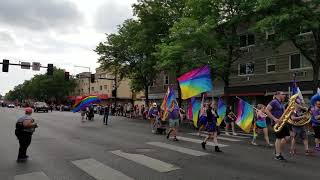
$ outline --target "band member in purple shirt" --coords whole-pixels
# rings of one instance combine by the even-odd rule
[[[315,145],[316,145],[315,149],[318,151],[320,151],[320,98],[317,102],[316,100],[315,106],[316,107],[312,108],[312,116],[311,123],[312,121],[312,126],[314,130],[315,136],[314,134],[315,140]]]
[[[269,103],[266,110],[266,114],[276,123],[281,123],[281,121],[279,118],[281,117],[285,110],[285,108],[283,104],[284,101],[286,96],[284,93],[284,92],[279,91],[277,92],[276,93],[275,98]],[[276,139],[275,146],[275,151],[276,155],[275,159],[278,160],[285,160],[285,158],[281,155],[283,145],[286,143],[286,140],[289,141],[290,137],[289,127],[286,125],[278,132],[275,132]]]

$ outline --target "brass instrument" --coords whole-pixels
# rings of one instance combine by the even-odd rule
[[[280,122],[281,120],[281,123],[277,122],[274,126],[273,128],[275,132],[279,132],[289,120],[292,112],[294,111],[296,103],[296,100],[299,94],[298,94],[291,96],[291,98],[289,100],[288,106],[287,107],[282,115],[279,119]]]
[[[297,121],[295,121],[290,118],[289,117],[288,123],[295,126],[303,126],[307,124],[311,121],[311,116],[312,116],[310,112],[309,110],[308,112],[308,109],[304,107],[299,107],[303,109],[304,109],[305,112],[302,114],[306,117]]]

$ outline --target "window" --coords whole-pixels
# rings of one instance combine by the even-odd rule
[[[107,90],[108,89],[108,85],[104,85],[104,89]]]
[[[267,73],[271,73],[276,71],[276,60],[274,59],[267,59],[266,62],[266,71]]]
[[[310,62],[302,55],[300,54],[294,54],[289,56],[289,62],[290,70],[302,69],[306,68],[310,68],[311,66]]]
[[[83,89],[81,89],[82,94],[83,93]]]
[[[91,87],[91,91],[94,91],[94,87]]]
[[[170,76],[166,75],[164,77],[164,85],[169,85],[169,77]]]
[[[100,90],[101,92],[103,88],[101,87],[103,86],[100,86]]]
[[[240,47],[246,47],[252,45],[256,44],[255,43],[255,35],[253,34],[246,34],[244,35],[240,35]]]
[[[250,62],[251,63],[247,63],[239,64],[239,75],[250,75],[254,74],[254,63]]]
[[[154,87],[155,86],[155,82],[153,80],[150,85],[150,87]]]

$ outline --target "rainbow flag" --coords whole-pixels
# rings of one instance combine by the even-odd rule
[[[220,126],[221,122],[222,122],[226,115],[226,106],[222,98],[219,98],[218,102],[217,111],[219,117],[217,121],[217,125]]]
[[[175,101],[177,103],[175,96],[174,91],[171,87],[168,87],[167,91],[164,97],[163,101],[161,105],[161,109],[163,110],[162,119],[163,120],[165,120],[167,118],[168,114],[168,109],[170,108],[172,101]]]
[[[100,103],[101,101],[101,99],[96,96],[88,96],[84,98],[78,102],[76,102],[73,106],[73,110],[72,110],[74,113],[80,111],[80,110],[85,108],[89,106],[91,104],[96,103]]]
[[[191,98],[192,115],[193,122],[195,127],[197,128],[198,126],[199,112],[201,108],[201,102],[197,100],[195,99],[197,98]]]
[[[253,109],[251,105],[239,98],[237,110],[237,116],[236,123],[244,132],[249,133],[250,131],[251,126],[253,121],[254,115]]]
[[[192,97],[196,96],[204,92],[212,91],[213,87],[212,84],[210,68],[207,64],[206,66],[201,67],[193,70],[186,73],[180,77],[178,79],[181,90],[182,95],[182,99],[188,99]]]

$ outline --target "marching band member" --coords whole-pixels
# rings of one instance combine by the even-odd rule
[[[225,122],[226,126],[225,127],[225,133],[226,135],[230,135],[228,131],[228,130],[230,127],[230,125],[232,129],[232,133],[235,137],[237,134],[235,131],[235,126],[234,121],[236,120],[236,116],[235,115],[232,111],[232,106],[228,106],[226,113]]]
[[[266,120],[267,115],[265,113],[266,107],[263,105],[258,103],[256,113],[257,116],[256,121],[254,127],[254,135],[251,144],[253,145],[257,145],[256,141],[257,135],[256,131],[262,130],[264,135],[264,140],[265,138],[266,145],[270,147],[274,145],[270,143],[268,134],[268,130]]]
[[[277,93],[276,91],[275,99],[272,100],[268,105],[266,109],[266,114],[276,123],[281,123],[281,121],[279,118],[281,117],[285,110],[285,108],[283,104],[284,101],[286,96],[283,91],[278,91]],[[286,160],[282,155],[282,148],[287,139],[288,141],[290,137],[290,135],[289,128],[285,125],[279,132],[275,132],[276,139],[275,146],[275,159],[278,160],[282,161]]]
[[[296,152],[295,146],[296,138],[299,137],[302,139],[304,145],[305,151],[305,155],[309,156],[311,152],[310,152],[308,144],[308,139],[305,126],[296,126],[292,125],[292,130],[291,145],[290,154],[294,155]],[[307,117],[304,115],[300,105],[296,104],[295,109],[291,114],[291,119],[294,121],[298,121]]]
[[[208,121],[207,127],[208,135],[204,140],[201,145],[204,150],[206,149],[206,144],[209,139],[213,139],[215,146],[215,152],[223,152],[219,149],[218,145],[218,141],[217,137],[218,133],[217,121],[218,117],[219,117],[217,111],[217,106],[215,102],[214,102],[208,107],[207,112],[207,123]]]
[[[311,119],[313,130],[314,128],[315,145],[315,149],[316,151],[320,151],[320,96],[319,94],[318,98],[314,104],[315,105],[312,109],[312,119]]]

